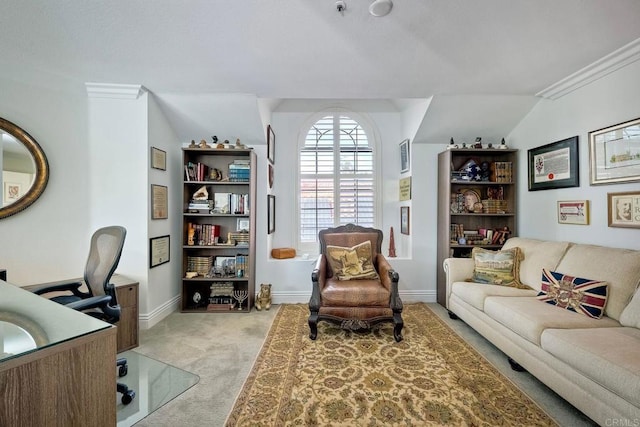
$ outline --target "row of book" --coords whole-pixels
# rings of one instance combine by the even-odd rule
[[[219,241],[220,233],[220,225],[207,224],[187,223],[187,240],[186,244],[189,246],[197,245],[202,246],[216,245]]]
[[[250,160],[246,159],[236,159],[233,163],[229,164],[229,181],[234,182],[248,182],[250,179]]]
[[[214,204],[213,213],[226,214],[248,215],[250,210],[249,201],[249,194],[225,193],[214,193]]]
[[[208,175],[209,171],[209,167],[206,164],[198,162],[197,163],[189,162],[185,165],[185,181],[203,181],[207,180]]]
[[[493,173],[495,176],[494,182],[503,183],[508,183],[512,182],[513,177],[512,162],[500,162],[496,161],[494,164]]]
[[[249,182],[250,178],[250,168],[251,170],[250,160],[246,159],[237,159],[228,165],[228,178],[225,178],[221,170],[216,168],[211,167],[201,162],[188,162],[185,166],[185,181],[226,181],[227,179],[231,182]]]

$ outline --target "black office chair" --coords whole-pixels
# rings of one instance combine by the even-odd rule
[[[48,299],[89,315],[113,324],[119,321],[121,312],[117,299],[114,285],[109,282],[118,265],[126,236],[126,228],[119,226],[110,226],[96,230],[92,236],[90,250],[84,273],[84,283],[77,281],[31,288],[31,291],[39,295],[55,292],[59,294]],[[117,391],[122,394],[122,404],[129,404],[135,396],[135,392],[122,383],[117,383]],[[118,370],[119,377],[126,376],[128,369],[126,358],[119,358],[116,363]],[[87,292],[80,290],[83,284],[86,284]],[[63,292],[68,294],[58,295]]]

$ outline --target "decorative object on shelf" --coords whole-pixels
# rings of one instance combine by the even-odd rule
[[[451,136],[449,144],[447,147],[448,150],[455,149],[459,148],[460,147],[456,144],[455,143],[453,138]]]
[[[152,214],[151,219],[168,219],[168,187],[165,186],[152,184],[151,187],[151,198]]]
[[[279,259],[285,259],[294,258],[296,255],[296,250],[293,248],[274,248],[271,250],[271,254],[272,258]]]
[[[195,200],[208,200],[209,193],[208,192],[206,186],[202,186],[193,194],[192,199]]]
[[[400,218],[401,216],[401,233],[407,235],[411,234],[410,233],[410,208],[407,206],[402,206],[401,208],[400,206],[401,213]]]
[[[271,291],[272,284],[261,284],[260,289],[258,293],[256,298],[256,302],[255,306],[258,311],[260,311],[264,308],[265,310],[269,310],[272,302]]]
[[[191,142],[188,146],[188,148],[197,148],[198,146],[195,141],[196,140],[191,140]]]
[[[401,171],[399,172],[403,173],[408,172],[410,168],[410,154],[409,139],[405,139],[398,145],[400,145]]]
[[[211,146],[207,144],[206,140],[202,139],[199,145],[199,148],[211,148]]]
[[[267,224],[268,230],[268,234],[274,234],[276,226],[275,221],[276,207],[275,203],[276,203],[274,195],[267,195],[267,217],[268,221]]]
[[[275,163],[275,134],[271,125],[269,124],[267,127],[267,157],[270,163],[273,164]]]
[[[480,137],[476,137],[475,142],[473,146],[473,148],[477,149],[481,149],[483,148],[482,143],[482,138]]]
[[[498,148],[501,149],[508,149],[508,146],[506,144],[505,138],[503,138],[502,137],[501,142]]]
[[[480,189],[461,189],[459,194],[462,194],[464,202],[464,212],[474,212],[475,204],[481,202]]]
[[[490,163],[487,161],[483,161],[480,166],[480,181],[490,181],[491,172]]]
[[[155,147],[151,147],[151,166],[152,168],[165,171],[166,169],[166,152]]]
[[[574,187],[579,187],[579,166],[578,145],[579,137],[575,136],[566,139],[528,150],[528,187],[529,191]]]
[[[590,160],[590,184],[595,185],[634,182],[640,180],[640,118],[595,131],[589,132]]]
[[[149,251],[150,255],[150,268],[153,268],[162,264],[170,262],[170,238],[169,234],[164,236],[156,237],[150,239]]]
[[[608,211],[608,227],[635,228],[640,228],[640,191],[634,191],[630,192],[607,193]]]
[[[239,305],[237,310],[241,311],[242,309],[242,304],[248,297],[248,292],[245,290],[234,290],[233,293],[233,297],[238,301]]]
[[[394,231],[392,226],[391,225],[389,236],[390,234],[389,246],[388,255],[391,259],[392,258],[396,257],[396,251],[395,244]]]
[[[589,225],[589,200],[574,200],[572,201],[557,201],[557,207],[558,223],[563,224]]]
[[[235,148],[238,149],[245,149],[248,147],[244,144],[242,144],[239,138],[237,138],[235,144]]]
[[[408,178],[401,178],[399,181],[399,200],[402,201],[406,201],[411,200],[411,177],[406,177]]]

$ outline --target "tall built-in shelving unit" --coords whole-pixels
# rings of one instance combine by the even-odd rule
[[[250,312],[254,305],[255,289],[256,172],[256,153],[251,149],[223,148],[183,148],[183,180],[182,283],[181,308],[183,312]]]
[[[473,148],[475,149],[450,149],[438,154],[438,197],[437,266],[437,302],[444,306],[446,302],[446,288],[445,273],[442,267],[444,260],[449,257],[469,257],[474,246],[495,250],[500,249],[505,239],[515,236],[517,232],[516,210],[517,192],[516,179],[517,149]]]

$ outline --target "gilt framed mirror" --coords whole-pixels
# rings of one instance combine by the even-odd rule
[[[0,165],[2,165],[2,176],[0,176],[0,186],[2,193],[2,203],[0,207],[0,219],[13,215],[27,208],[38,199],[46,187],[49,175],[49,168],[47,159],[41,147],[32,136],[19,126],[5,119],[0,118]]]

